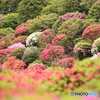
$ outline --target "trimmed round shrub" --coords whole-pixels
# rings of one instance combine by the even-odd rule
[[[29,20],[25,23],[22,23],[16,27],[15,31],[14,32],[15,37],[17,37],[21,35],[29,35],[28,28],[27,30],[28,26],[28,24],[33,20]]]
[[[8,48],[15,49],[19,47],[24,47],[25,49],[25,45],[19,42],[20,43],[16,43],[8,47]]]
[[[81,13],[77,12],[72,12],[74,13],[68,13],[61,16],[59,16],[59,17],[56,21],[52,27],[54,30],[58,31],[58,29],[66,20],[78,18],[79,19],[85,20],[85,18],[86,14]]]
[[[54,24],[58,16],[58,15],[54,13],[51,13],[47,15],[36,16],[38,17],[34,18],[28,26],[29,33],[37,32],[41,32],[47,29],[51,29],[53,24]]]
[[[6,28],[10,27],[14,29],[15,29],[15,28],[18,24],[18,13],[12,13],[2,16],[2,18],[0,18],[0,28]]]
[[[65,45],[67,46],[71,46],[73,48],[76,43],[75,40],[80,37],[81,37],[82,31],[83,31],[83,27],[84,23],[82,19],[78,19],[74,18],[76,19],[71,19],[67,20],[62,24],[61,25],[58,29],[58,33],[56,34],[65,34],[67,36],[67,40]]]
[[[12,40],[11,44],[19,43],[20,42],[24,44],[26,44],[26,40],[27,36],[19,36],[17,37],[13,40]]]
[[[93,42],[84,40],[79,42],[75,45],[74,50],[74,52],[77,58],[81,59],[79,60],[86,58],[87,57],[91,57],[92,56],[91,52],[92,44],[92,43]]]
[[[42,9],[42,7],[46,6],[47,2],[46,0],[21,0],[21,1],[18,6],[19,20],[19,22],[25,22],[29,19],[33,19],[34,18],[38,15],[39,15]]]
[[[31,46],[32,47],[27,47],[24,52],[22,59],[26,64],[33,63],[31,62],[35,61],[38,57],[39,59],[38,48]]]
[[[45,14],[56,13],[60,15],[65,14],[67,12],[74,12],[79,11],[80,12],[84,12],[84,8],[80,5],[80,0],[73,0],[75,1],[71,0],[50,0],[48,5],[42,9],[42,14]]]
[[[0,0],[0,13],[5,14],[11,13],[15,13],[18,7],[18,3],[22,0]]]
[[[38,43],[38,47],[39,46],[41,50],[45,48],[43,47],[47,46],[45,45],[51,43],[53,38],[54,38],[55,31],[51,30],[52,29],[49,29],[45,30],[39,35],[37,39]]]
[[[13,33],[15,31],[13,29],[9,27],[10,28],[6,28],[0,29],[0,38],[2,38],[7,35]]]
[[[62,58],[66,56],[65,53],[63,46],[55,45],[47,44],[43,51],[41,53],[41,58],[43,61],[43,62],[48,64],[49,65],[53,62],[54,62],[58,59]]]
[[[100,22],[100,3],[95,3],[90,9],[88,13],[88,14],[87,18],[91,18],[96,19],[97,22]]]
[[[5,48],[5,43],[6,45],[5,40],[4,42],[1,38],[0,45],[0,50]]]
[[[91,52],[93,55],[99,53],[100,51],[100,38],[96,38],[98,39],[94,40],[94,43],[93,41]]]
[[[85,29],[82,34],[82,35],[85,39],[89,39],[93,41],[94,40],[98,38],[99,36],[100,38],[100,24],[93,24],[91,25],[86,28]]]
[[[22,69],[27,65],[21,60],[17,60],[16,57],[12,56],[14,57],[9,57],[7,61],[4,62],[2,66],[8,70],[21,69]]]
[[[82,20],[80,19],[75,19],[77,18],[73,19],[70,19],[65,21],[58,29],[58,34],[66,34],[68,37],[68,35],[75,36],[76,35],[77,36],[81,36],[81,32],[83,31],[83,26],[84,24]]]
[[[18,47],[14,49],[10,54],[10,56],[16,56],[17,59],[22,59],[23,53],[24,55],[25,47]]]
[[[12,41],[15,37],[14,38],[14,34],[9,34],[5,36],[1,39],[5,42],[5,47],[6,47],[10,46]]]
[[[67,36],[64,34],[60,34],[62,35],[58,35],[53,39],[52,40],[51,44],[54,45],[58,45],[65,46],[67,40]]]
[[[81,0],[81,1],[80,5],[85,8],[85,12],[88,13],[88,11],[91,7],[97,0],[87,0],[89,1],[85,0]]]
[[[71,57],[67,57],[69,58],[63,58],[57,61],[56,66],[65,67],[65,68],[69,68],[73,67],[73,66],[75,59]]]
[[[4,63],[9,56],[9,52],[10,53],[14,50],[12,49],[1,49],[0,52],[0,62],[1,64]]]
[[[31,34],[27,37],[26,42],[26,46],[36,46],[37,44],[37,40],[38,36],[43,32],[36,32]]]

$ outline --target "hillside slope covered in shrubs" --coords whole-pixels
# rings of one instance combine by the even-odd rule
[[[99,97],[100,91],[100,1],[96,0],[37,0],[1,0],[0,3],[0,100],[100,100],[100,95]],[[74,96],[74,98],[69,94],[73,91],[78,93],[82,92],[93,93],[91,92],[97,93],[93,96]]]

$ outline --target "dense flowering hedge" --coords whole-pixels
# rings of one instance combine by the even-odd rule
[[[56,66],[65,67],[65,68],[69,68],[73,67],[73,62],[74,64],[75,59],[71,57],[67,57],[69,58],[63,58],[57,61]]]
[[[10,54],[10,56],[16,56],[17,59],[22,59],[24,52],[26,48],[24,47],[18,47],[14,49]]]
[[[85,39],[89,39],[93,41],[93,40],[97,39],[100,35],[100,24],[93,24],[89,26],[83,31],[82,35]]]
[[[39,58],[39,51],[37,47],[29,46],[31,47],[28,47],[26,48],[22,57],[22,59],[28,66],[28,64],[33,62],[34,61]]]
[[[38,40],[40,40],[40,42],[52,43],[51,42],[54,36],[54,31],[50,29],[46,29],[48,30],[45,30],[39,35]]]
[[[94,91],[98,93],[98,94],[100,93],[99,83],[100,75],[99,77],[100,71],[100,62],[99,62],[100,58],[94,60],[86,59],[82,61],[78,61],[76,62],[74,67],[69,69],[66,69],[62,71],[54,70],[56,71],[47,71],[39,69],[32,69],[30,68],[18,70],[12,69],[12,71],[2,70],[1,69],[0,78],[1,79],[0,83],[2,87],[1,86],[2,99],[12,98],[16,98],[16,95],[20,96],[18,98],[19,100],[19,98],[23,100],[24,99],[27,97],[29,100],[29,98],[33,99],[34,98],[37,100],[37,98],[42,98],[45,100],[47,95],[48,96],[50,96],[50,100],[62,100],[64,97],[65,99],[63,100],[66,100],[66,98],[68,98],[71,91],[77,91],[77,89],[79,89],[78,92],[79,92],[83,91],[84,93],[83,88],[84,88],[86,92],[92,92]],[[89,99],[91,100],[95,97],[95,99],[93,100],[99,100],[99,96],[98,96],[92,96],[87,98],[85,97],[79,97],[79,100],[85,100]],[[47,94],[48,92],[50,94],[48,95]],[[52,94],[52,93],[55,95],[49,95]],[[40,95],[42,94],[43,95],[42,97]],[[14,63],[11,61],[10,61],[10,62]],[[93,83],[97,82],[96,83],[96,84]],[[95,63],[96,62],[97,62],[99,63]],[[57,99],[52,99],[55,98]],[[71,99],[70,97],[69,100]],[[93,69],[94,67],[94,71]],[[95,85],[95,89],[94,87]],[[14,60],[14,57],[13,58]]]
[[[26,40],[27,36],[20,36],[16,37],[16,38],[12,40],[11,44],[19,43],[20,42],[24,44],[26,44]]]
[[[92,43],[93,42],[84,40],[79,42],[75,45],[74,50],[74,52],[77,58],[78,57],[79,59],[83,59],[87,57],[91,57],[92,56],[91,52],[92,44]]]
[[[22,61],[16,59],[16,57],[12,56],[13,57],[9,57],[7,61],[4,62],[2,66],[6,69],[9,70],[17,69],[21,69],[27,65]]]
[[[9,55],[9,53],[10,53],[14,50],[12,49],[8,48],[10,49],[1,49],[0,52],[0,63],[2,64],[6,59]]]
[[[41,52],[41,59],[44,60],[51,60],[52,59],[53,60],[59,58],[63,58],[65,55],[63,46],[55,45],[47,44],[45,49]]]
[[[5,46],[6,48],[11,45],[12,40],[15,38],[14,35],[15,34],[9,34],[5,36],[1,39],[5,42]]]
[[[16,43],[8,47],[9,48],[14,49],[20,47],[25,47],[25,45],[19,42],[20,43]]]
[[[0,49],[3,49],[4,48],[6,43],[5,42],[4,40],[3,42],[1,38],[0,45]]]
[[[34,46],[35,45],[36,47],[37,43],[37,40],[38,36],[42,33],[40,32],[37,32],[30,34],[26,40],[26,46]]]
[[[28,23],[29,25],[32,20],[28,20],[27,22],[24,22],[17,26],[14,32],[15,37],[17,37],[21,35],[29,35],[28,31],[27,27],[28,29]]]
[[[94,3],[90,9],[89,9],[87,18],[97,19],[96,20],[96,22],[100,22],[100,15],[99,11],[100,7],[100,1],[98,1]]]
[[[83,19],[84,21],[86,14],[78,13],[69,13],[62,16],[60,16],[58,17],[64,20],[75,18]]]
[[[3,37],[9,34],[11,34],[15,31],[11,28],[2,28],[4,29],[0,29],[0,38],[4,38]]]
[[[44,70],[45,68],[45,66],[41,64],[35,64],[28,67],[31,69],[40,69]]]
[[[67,36],[64,34],[60,34],[62,35],[58,35],[54,38],[52,40],[51,44],[54,45],[59,45],[64,46],[67,40]]]

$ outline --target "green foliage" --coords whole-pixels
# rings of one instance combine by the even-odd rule
[[[96,4],[94,4],[90,9],[88,13],[88,14],[87,18],[91,18],[96,19],[97,22],[100,22],[100,3]]]
[[[98,0],[81,0],[80,6],[81,4],[84,8],[85,6],[86,12],[88,12],[88,11],[91,7],[93,4],[94,3]]]
[[[15,49],[13,49],[15,50],[10,53],[10,56],[16,56],[17,59],[22,59],[22,57],[24,53],[25,48],[23,47],[19,47]]]
[[[5,15],[4,14],[3,19],[0,19],[0,24],[1,22],[0,27],[1,28],[5,28],[10,27],[14,29],[15,29],[15,28],[18,24],[18,13],[13,13]]]
[[[39,32],[43,31],[47,29],[51,29],[52,27],[52,26],[56,20],[58,16],[57,14],[51,13],[52,14],[38,16],[32,20],[28,26],[28,29],[30,33],[37,32]]]
[[[5,36],[14,32],[14,30],[13,29],[9,27],[10,28],[6,28],[0,29],[0,39]]]
[[[66,46],[74,46],[75,42],[75,38],[76,39],[80,37],[83,30],[83,26],[84,24],[83,20],[79,19],[68,19],[70,20],[66,20],[65,23],[64,21],[62,25],[61,23],[61,25],[58,29],[58,34],[66,34],[67,38]]]
[[[42,9],[42,7],[46,6],[46,3],[48,3],[44,0],[23,0],[19,3],[18,10],[19,16],[19,20],[20,22],[24,22],[28,20],[28,19],[32,19],[36,17],[38,15],[39,15]]]
[[[22,60],[27,64],[31,63],[37,59],[38,57],[39,59],[38,50],[36,47],[31,47],[33,46],[29,47],[26,48],[22,57]]]
[[[19,2],[22,0],[0,0],[0,13],[5,14],[11,13],[15,13],[18,7],[17,7]]]
[[[65,1],[67,0],[53,0],[49,1],[49,4],[45,7],[42,9],[42,14],[46,14],[55,13],[60,14],[58,15],[64,14],[66,9],[65,8],[65,4],[66,6]]]
[[[10,46],[12,41],[15,37],[14,38],[14,34],[9,34],[5,36],[1,39],[5,42],[5,47],[6,47]]]
[[[90,41],[83,40],[79,42],[75,45],[74,50],[74,52],[77,58],[81,59],[79,60],[86,58],[87,57],[91,57],[93,55],[91,54],[92,42]]]
[[[74,11],[84,12],[84,8],[81,6],[80,5],[80,0],[51,0],[47,6],[43,8],[42,13],[43,14],[56,13],[60,15],[64,14],[68,12],[76,12]]]
[[[93,24],[97,24],[96,19],[90,18],[92,19],[87,19],[82,22],[84,22],[83,29],[84,29],[89,26]]]

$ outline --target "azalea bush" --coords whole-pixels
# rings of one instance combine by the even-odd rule
[[[81,1],[80,5],[85,8],[85,12],[88,13],[89,10],[96,1],[99,1],[97,0],[87,0],[89,1],[85,0],[81,0]]]
[[[44,63],[48,63],[48,65],[53,64],[53,62],[57,61],[55,60],[68,56],[64,54],[66,53],[65,52],[63,46],[55,45],[47,44],[43,51],[41,53],[41,59],[42,59]]]
[[[4,62],[2,66],[6,69],[8,70],[21,69],[25,67],[27,65],[22,61],[18,60],[13,56],[14,57],[9,57],[7,61]]]
[[[6,28],[0,29],[0,38],[2,38],[7,35],[10,34],[11,34],[15,31],[13,29],[9,27],[10,28]]]
[[[6,61],[6,58],[9,57],[9,53],[10,53],[14,50],[12,49],[1,49],[0,52],[0,62],[1,64]]]
[[[6,45],[5,40],[4,42],[1,38],[0,45],[0,49],[6,48],[5,47],[5,43]]]
[[[24,55],[25,47],[18,47],[14,49],[10,54],[10,56],[14,56],[18,59],[22,59],[23,53]]]
[[[66,44],[67,40],[67,36],[64,34],[60,34],[62,35],[58,35],[54,38],[52,40],[51,44],[54,45],[59,45],[64,46]]]
[[[26,48],[22,57],[22,59],[28,66],[28,64],[33,62],[34,61],[39,58],[38,49],[38,48],[31,46],[32,47],[28,47]]]
[[[10,27],[14,29],[15,29],[15,28],[18,24],[18,13],[12,13],[2,16],[2,18],[0,18],[0,24],[1,22],[0,27],[1,28],[6,28]]]
[[[67,13],[70,12],[74,12],[79,11],[80,12],[84,12],[85,8],[84,10],[84,6],[83,8],[80,4],[81,1],[79,0],[73,0],[75,1],[71,0],[58,0],[60,1],[56,0],[50,0],[48,5],[42,9],[42,14],[49,14],[53,12],[54,13],[58,13],[56,14],[62,15],[66,13],[67,11]]]
[[[75,59],[71,57],[67,57],[69,58],[63,58],[58,60],[56,64],[56,66],[65,67],[65,68],[69,68],[73,67],[73,66]]]
[[[17,10],[19,14],[19,22],[25,22],[29,19],[32,19],[39,15],[42,9],[42,7],[46,6],[47,3],[49,3],[45,0],[40,0],[42,1],[38,0],[21,0],[21,1],[18,6],[18,10]],[[26,7],[26,5],[27,5],[27,6]]]
[[[5,14],[11,13],[15,13],[18,7],[18,3],[22,0],[1,0],[0,3],[0,13]]]
[[[85,39],[89,39],[93,41],[93,40],[97,39],[100,35],[100,24],[93,24],[89,26],[85,28],[85,29],[82,34],[82,35]]]
[[[20,43],[16,43],[8,47],[9,48],[14,49],[20,47],[24,47],[25,49],[25,45],[19,42]]]
[[[86,58],[87,57],[91,57],[93,55],[91,54],[92,42],[90,41],[83,40],[79,42],[75,45],[74,50],[74,52],[77,58],[82,59]]]
[[[40,32],[36,32],[31,34],[27,37],[26,42],[26,46],[36,46],[37,44],[37,40],[38,36],[42,33]]]
[[[1,39],[5,42],[5,46],[6,48],[11,45],[12,40],[15,38],[14,34],[9,34],[5,36]]]
[[[100,2],[95,2],[89,10],[87,18],[92,18],[96,19],[97,22],[100,22],[100,15],[99,11],[100,7]]]
[[[74,13],[68,13],[61,16],[59,16],[59,17],[56,21],[53,26],[53,30],[54,28],[57,32],[58,29],[66,20],[78,18],[79,19],[86,20],[85,16],[86,18],[86,14],[77,12],[72,12]]]
[[[96,54],[100,52],[100,38],[98,38],[95,40],[94,41],[92,45],[91,52],[93,55]]]
[[[60,19],[66,20],[70,19],[77,18],[85,20],[85,18],[86,14],[75,12],[73,13],[69,13],[62,16],[59,16]]]
[[[83,30],[82,26],[84,25],[82,20],[80,19],[78,19],[74,18],[76,19],[71,19],[67,20],[60,26],[58,30],[58,34],[62,34],[62,33],[67,35],[68,37],[68,35],[71,36],[69,35],[76,36],[74,35],[79,36],[80,35],[81,37],[81,33]]]
[[[45,68],[45,66],[40,64],[35,64],[30,66],[27,68],[32,69],[40,69],[44,70]]]
[[[26,38],[29,36],[19,36],[15,38],[11,41],[11,44],[13,44],[21,42],[21,43],[26,44]]]
[[[47,15],[42,15],[38,16],[32,20],[30,24],[28,25],[28,29],[30,33],[37,32],[41,32],[47,29],[51,29],[52,27],[52,26],[56,20],[58,16],[58,15],[54,13],[51,13]]]
[[[53,38],[54,38],[55,34],[55,31],[50,29],[49,29],[42,31],[42,33],[38,36],[37,41],[38,45],[40,49],[40,51],[44,49],[46,45],[47,44],[51,43]]]
[[[28,20],[25,24],[25,22],[20,24],[20,25],[17,26],[14,32],[15,37],[17,37],[23,35],[29,35],[27,27],[28,25],[31,21],[32,20]]]

